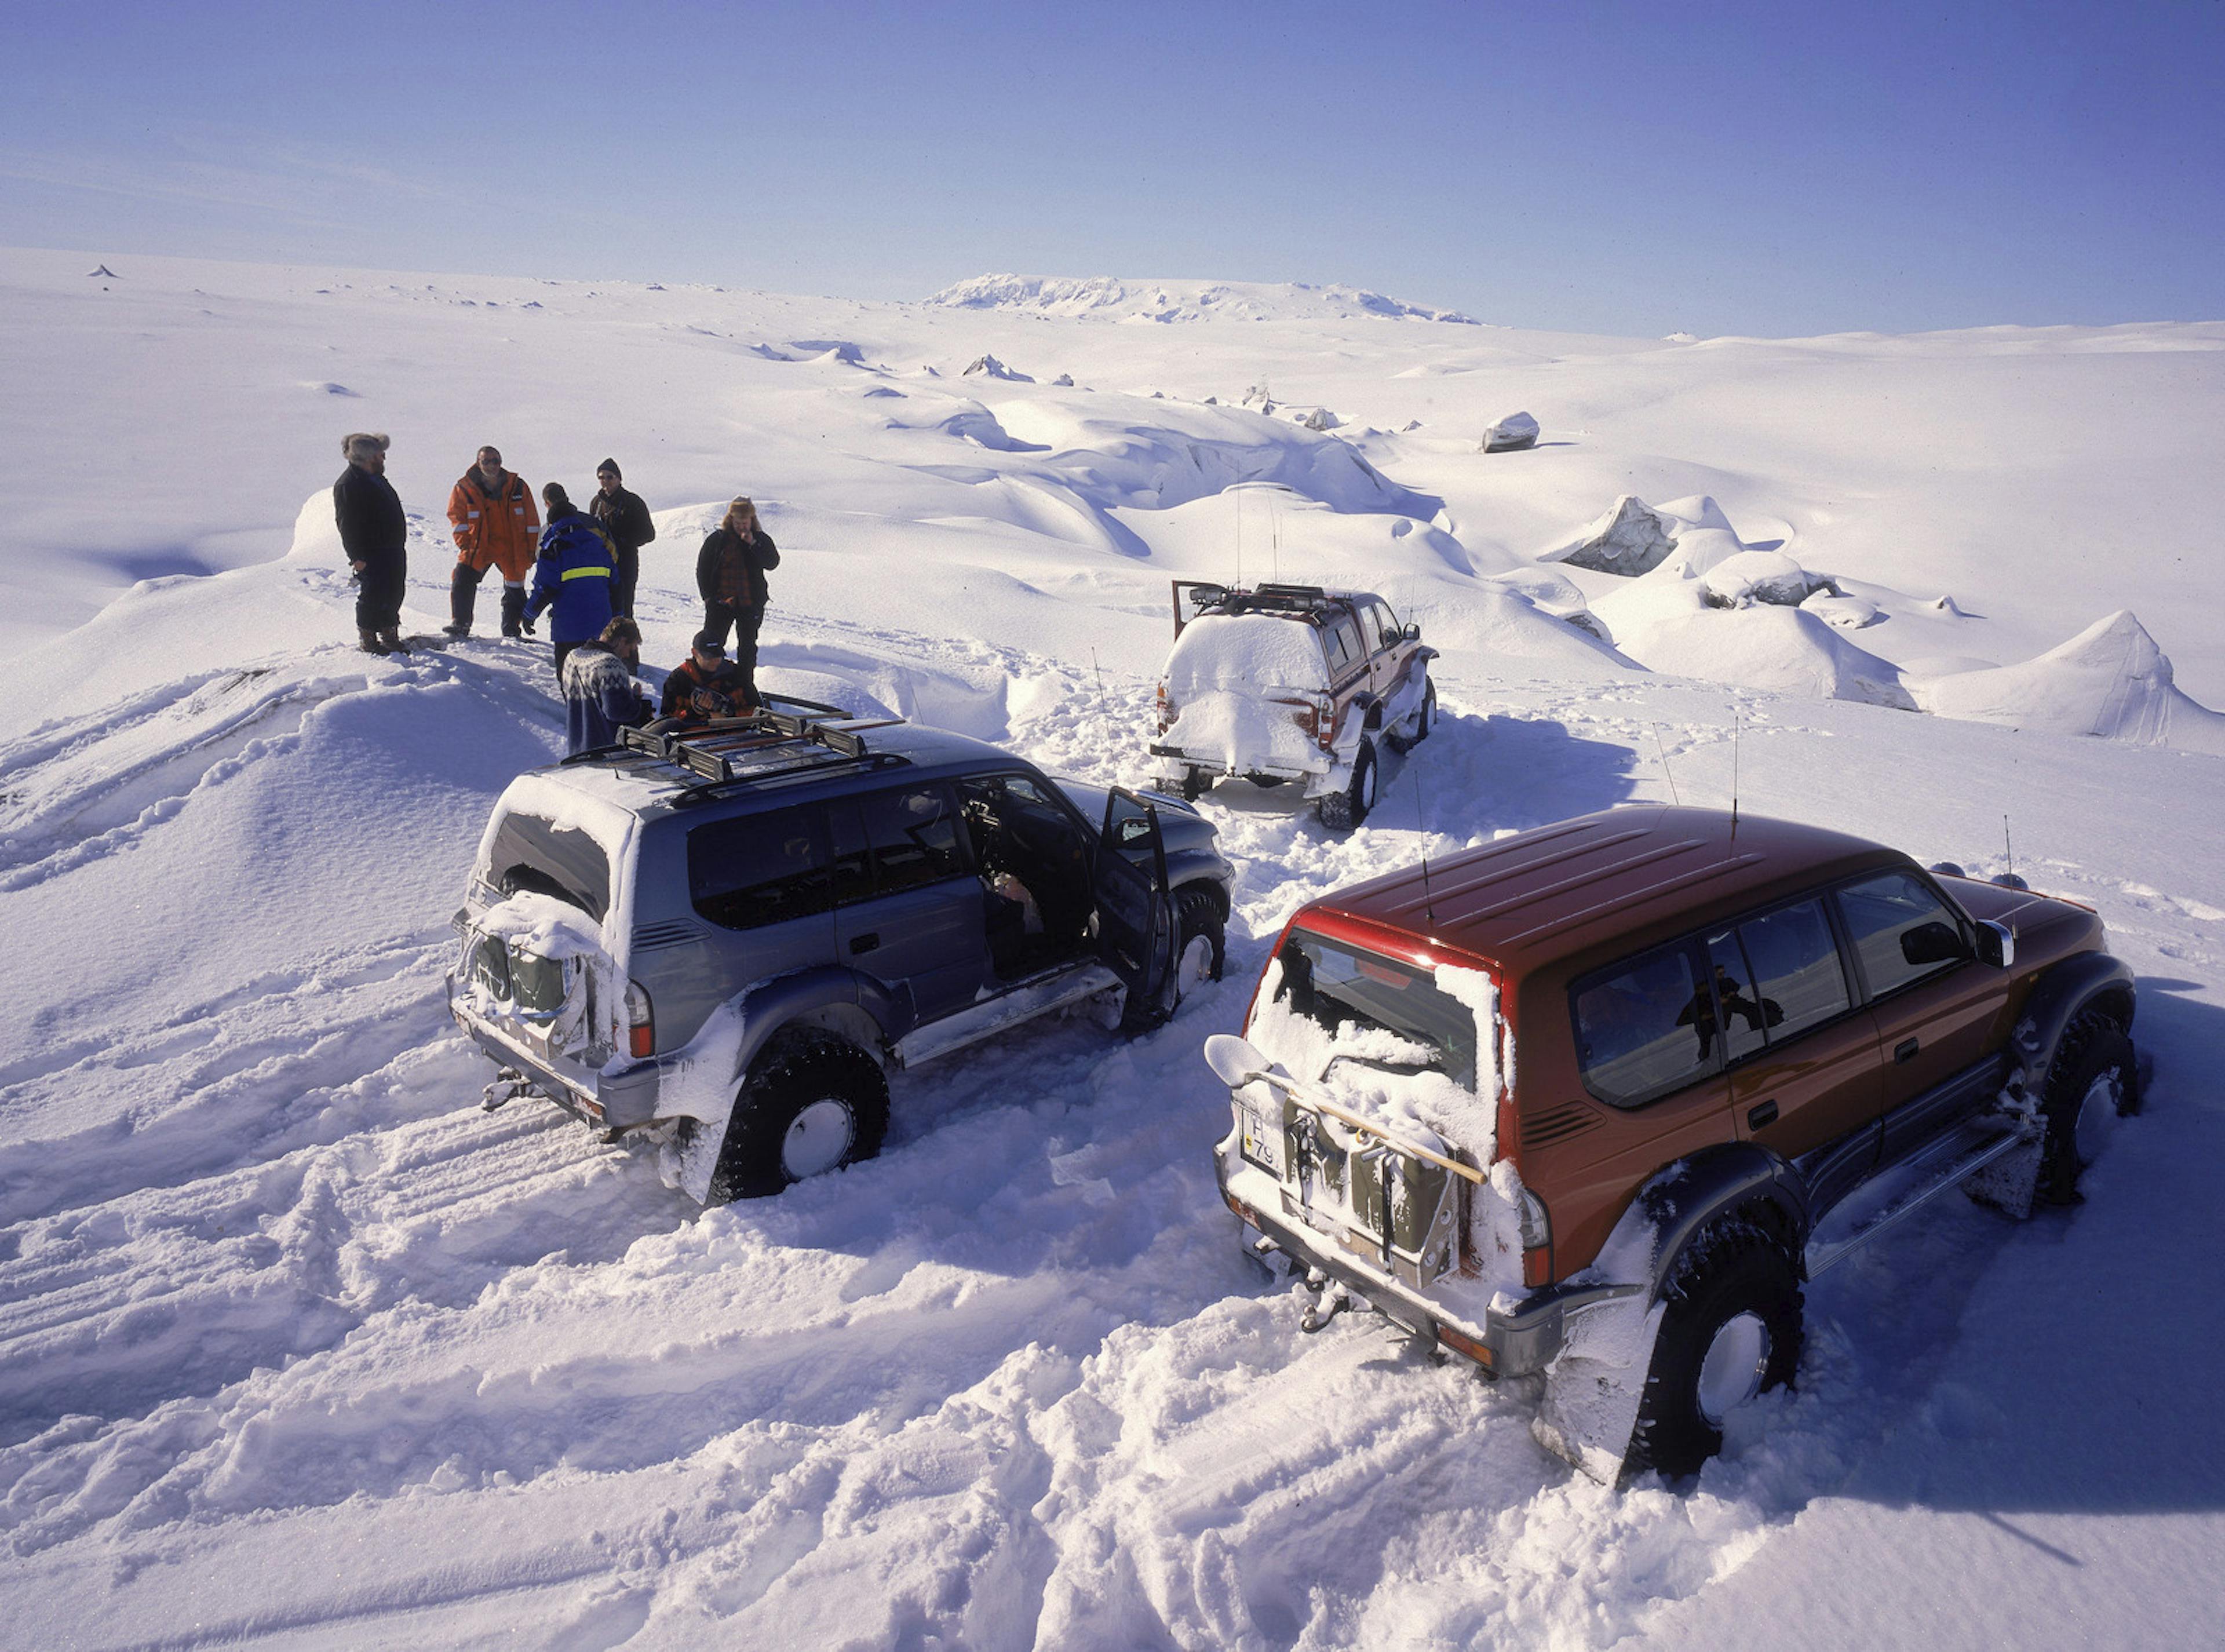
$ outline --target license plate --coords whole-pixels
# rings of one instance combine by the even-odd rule
[[[1285,1175],[1284,1139],[1280,1098],[1256,1083],[1236,1094],[1235,1104],[1241,1155],[1247,1161],[1280,1179]],[[1258,1092],[1266,1092],[1263,1099],[1254,1098]]]

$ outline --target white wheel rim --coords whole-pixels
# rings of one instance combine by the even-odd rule
[[[1199,934],[1190,938],[1178,959],[1175,979],[1177,1002],[1187,997],[1192,991],[1209,979],[1212,957],[1212,945],[1208,936]]]
[[[844,1160],[855,1137],[854,1117],[850,1105],[837,1098],[823,1098],[808,1104],[793,1118],[783,1139],[781,1158],[783,1171],[790,1180],[799,1180],[831,1170]]]
[[[2113,1069],[2096,1077],[2083,1096],[2072,1137],[2081,1167],[2095,1162],[2103,1149],[2117,1120],[2120,1096],[2119,1074]]]
[[[1697,1384],[1698,1407],[1708,1423],[1719,1428],[1733,1410],[1752,1400],[1759,1391],[1771,1350],[1771,1336],[1764,1321],[1751,1311],[1735,1315],[1717,1330],[1702,1360]]]

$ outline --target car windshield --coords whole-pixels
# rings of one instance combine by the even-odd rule
[[[1438,1071],[1463,1088],[1474,1087],[1477,1060],[1475,1016],[1472,1010],[1438,989],[1429,972],[1294,927],[1277,956],[1281,967],[1273,1001],[1328,1033],[1335,1043],[1331,1062],[1344,1059],[1394,1072]],[[1373,1033],[1389,1037],[1354,1036]]]

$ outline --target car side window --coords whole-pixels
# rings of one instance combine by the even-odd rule
[[[1843,965],[1822,899],[1816,897],[1739,923],[1735,934],[1751,972],[1746,1003],[1725,1013],[1734,1024],[1757,1021],[1770,1042],[1776,1043],[1850,1010],[1853,1002]]]
[[[876,892],[883,895],[932,883],[968,871],[958,826],[956,813],[945,788],[930,785],[879,794],[861,799],[865,837],[869,848]]]
[[[688,833],[688,857],[691,900],[697,912],[711,922],[732,929],[751,929],[832,910],[834,885],[825,809],[818,805],[804,805],[708,823]]]
[[[1691,945],[1684,944],[1621,965],[1577,986],[1572,1008],[1582,1080],[1594,1096],[1619,1108],[1638,1106],[1704,1077],[1720,1066],[1709,993]]]
[[[1388,649],[1403,639],[1403,633],[1394,616],[1385,604],[1379,601],[1370,604],[1368,611],[1380,636],[1374,645],[1379,649]]]
[[[1338,615],[1323,633],[1330,647],[1330,660],[1334,674],[1341,676],[1364,657],[1355,622],[1347,615]]]
[[[1715,990],[1714,1003],[1703,1039],[1718,1029],[1714,1017],[1719,1015],[1724,1060],[1734,1061],[1767,1046],[1767,1029],[1783,1021],[1781,1007],[1764,999],[1755,986],[1754,976],[1735,929],[1728,928],[1705,935],[1703,943]]]
[[[1371,654],[1380,651],[1384,644],[1381,617],[1372,604],[1360,605],[1358,610],[1361,632],[1366,649]]]
[[[1882,997],[1950,968],[1970,955],[1960,921],[1924,883],[1905,871],[1891,871],[1848,885],[1838,891],[1839,906],[1872,996]]]

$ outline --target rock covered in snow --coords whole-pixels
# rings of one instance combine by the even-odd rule
[[[1801,608],[1841,630],[1857,630],[1879,623],[1884,617],[1875,604],[1859,597],[1835,594],[1828,589],[1817,589],[1799,604]]]
[[[997,380],[1017,383],[1034,383],[1032,377],[1013,370],[992,354],[984,353],[964,370],[961,377],[980,376]]]
[[[2198,704],[2176,687],[2171,661],[2131,611],[2118,611],[2055,649],[2016,665],[1958,673],[1918,681],[1912,690],[1921,708],[1943,715],[2070,735],[2083,735],[2225,755],[2225,715]]]
[[[1417,419],[1409,421],[1401,429],[1402,434],[1410,433],[1422,428],[1422,421]]]
[[[1821,584],[1806,572],[1794,559],[1778,551],[1745,550],[1735,553],[1708,569],[1701,577],[1711,606],[1741,609],[1759,603],[1799,607]]]
[[[1540,427],[1535,418],[1525,411],[1511,414],[1488,427],[1483,434],[1480,450],[1487,453],[1524,450],[1534,446],[1539,436]]]
[[[1334,415],[1324,407],[1320,407],[1314,409],[1303,421],[1305,428],[1317,432],[1323,432],[1337,427],[1341,422]]]
[[[1065,388],[1071,388],[1075,384],[1071,374],[1062,372],[1051,383],[1054,387]]]
[[[1652,571],[1675,550],[1677,543],[1664,516],[1634,496],[1620,496],[1610,510],[1588,527],[1577,543],[1540,560],[1629,578]]]
[[[115,274],[104,263],[99,264],[92,270],[86,273],[88,278],[116,279]]]

